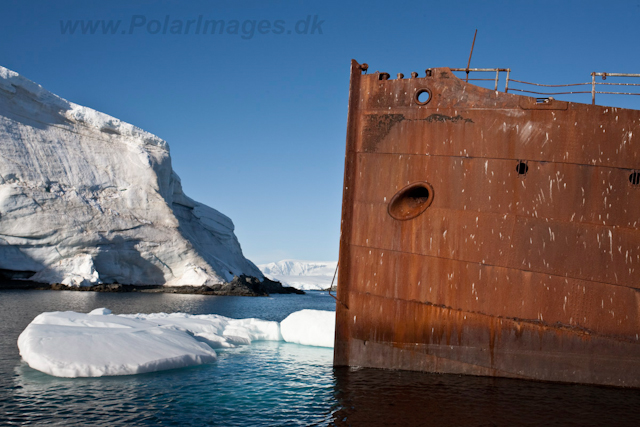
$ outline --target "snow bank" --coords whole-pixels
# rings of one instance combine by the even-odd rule
[[[31,322],[18,338],[18,346],[22,357],[31,368],[57,377],[90,377],[137,374],[209,363],[216,359],[214,348],[230,348],[260,340],[283,341],[308,345],[333,347],[333,334],[335,313],[312,310],[304,310],[292,314],[281,323],[251,318],[247,319],[233,319],[217,315],[193,315],[182,313],[161,313],[147,314],[113,315],[109,309],[99,308],[87,314],[72,312],[56,312],[42,313]]]
[[[283,339],[288,342],[314,346],[329,347],[334,347],[335,316],[335,312],[308,309],[295,312],[290,315],[282,321],[280,326]]]

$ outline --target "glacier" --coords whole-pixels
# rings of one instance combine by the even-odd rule
[[[98,308],[89,313],[65,312],[46,312],[39,315],[28,325],[18,338],[18,347],[23,360],[32,368],[53,376],[72,378],[129,375],[179,368],[214,362],[218,358],[215,349],[230,348],[250,344],[254,341],[283,341],[312,346],[333,347],[333,338],[335,327],[335,312],[316,310],[304,310],[292,313],[280,323],[253,318],[235,319],[213,314],[205,315],[194,315],[183,313],[165,313],[114,315],[108,308]]]
[[[296,288],[302,290],[325,290],[330,287],[337,267],[337,261],[309,261],[290,259],[258,265],[258,267],[267,278],[279,281],[284,285]],[[337,286],[338,277],[336,275],[333,287]]]
[[[243,256],[231,219],[216,210],[195,201],[184,194],[179,176],[172,170],[169,144],[158,137],[118,119],[60,98],[35,83],[4,67],[0,67],[0,272],[4,278],[20,278],[44,283],[85,286],[107,283],[134,285],[201,286],[218,285],[244,275],[264,280],[261,270]]]

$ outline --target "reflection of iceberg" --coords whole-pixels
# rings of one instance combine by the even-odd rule
[[[72,312],[59,312],[45,313],[38,315],[19,337],[18,344],[21,356],[33,368],[48,374],[61,377],[88,377],[136,374],[203,364],[216,360],[216,352],[211,348],[230,348],[256,341],[279,341],[283,339],[278,322],[255,319],[233,319],[217,315],[191,315],[183,313],[166,313],[126,315],[113,316],[108,309],[97,309],[88,314]],[[315,310],[304,310],[292,314],[298,327],[286,329],[291,341],[302,344],[331,347],[334,342],[325,338],[334,334],[334,313]],[[288,317],[282,324],[291,324]]]

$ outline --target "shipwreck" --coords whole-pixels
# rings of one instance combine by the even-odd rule
[[[516,95],[508,88],[498,91],[498,76],[511,70],[491,69],[496,75],[495,89],[478,87],[453,73],[471,69],[431,68],[422,76],[390,78],[389,73],[367,73],[367,65],[352,61],[351,71],[337,299],[334,365],[384,368],[633,387],[640,387],[640,158],[640,111],[595,105],[596,81],[608,76],[594,73],[584,92],[592,93],[592,104]]]

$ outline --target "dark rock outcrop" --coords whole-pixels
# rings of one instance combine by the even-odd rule
[[[250,276],[236,276],[229,282],[211,285],[197,286],[174,286],[152,285],[130,285],[114,283],[80,287],[61,284],[50,284],[40,283],[24,280],[0,279],[0,290],[12,289],[35,290],[56,290],[79,291],[110,292],[132,292],[165,293],[193,294],[227,296],[267,296],[271,294],[304,294],[305,292],[295,288],[283,286],[280,282],[274,281],[267,278],[263,280]]]

